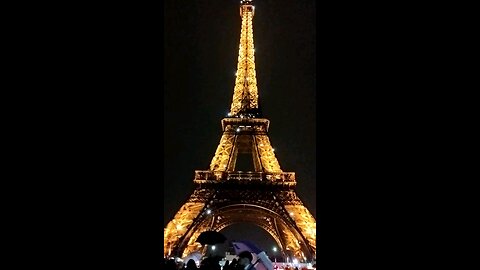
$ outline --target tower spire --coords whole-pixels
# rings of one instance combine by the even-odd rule
[[[253,34],[253,27],[252,23],[254,14],[253,0],[242,0],[240,3],[240,15],[242,19],[241,31],[237,69],[233,98],[229,115],[232,117],[254,117],[258,112],[258,94],[256,76],[255,66]]]

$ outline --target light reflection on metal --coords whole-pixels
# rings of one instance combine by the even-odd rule
[[[261,118],[227,118],[222,120],[223,134],[214,156],[210,165],[210,170],[215,171],[234,171],[237,158],[239,152],[251,154],[254,161],[255,171],[262,171],[272,173],[277,173],[282,172],[278,161],[275,155],[267,134],[269,125],[269,120]]]
[[[258,95],[255,65],[254,51],[253,30],[253,24],[254,8],[251,4],[251,2],[244,2],[240,8],[240,13],[242,20],[238,60],[235,85],[233,98],[231,106],[231,111],[232,116],[236,116],[239,112],[251,109],[258,109]]]
[[[267,134],[270,122],[268,119],[254,117],[245,111],[258,108],[258,95],[255,72],[252,19],[255,12],[251,1],[244,0],[240,8],[242,24],[239,53],[233,99],[228,117],[222,120],[222,136],[208,170],[197,170],[194,177],[195,191],[167,225],[164,231],[164,255],[184,257],[195,251],[202,251],[202,245],[196,241],[201,232],[209,230],[219,231],[234,224],[244,222],[256,224],[272,236],[284,257],[309,258],[316,257],[316,221],[297,196],[294,188],[296,184],[295,173],[282,171]],[[236,167],[237,156],[242,153],[251,155],[254,167],[250,172],[240,172]],[[236,187],[231,189],[224,189],[227,183]],[[263,191],[257,188],[259,185],[264,187]],[[221,186],[222,192],[218,192]]]

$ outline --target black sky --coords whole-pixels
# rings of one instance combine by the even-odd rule
[[[228,113],[232,98],[237,61],[240,31],[239,1],[233,0],[224,1],[216,0],[180,2],[169,0],[165,2],[164,46],[164,75],[165,79],[164,106],[164,203],[164,227],[193,192],[193,182],[194,170],[207,170],[221,136],[221,120]],[[295,171],[297,180],[297,194],[316,218],[316,149],[315,22],[315,1],[283,1],[265,0],[255,2],[255,15],[253,19],[256,69],[260,101],[264,116],[271,121],[269,136],[283,171]]]

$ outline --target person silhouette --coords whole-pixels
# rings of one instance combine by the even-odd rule
[[[225,270],[229,270],[230,268],[230,264],[229,260],[226,260],[224,266],[223,264],[223,268],[221,269]]]
[[[186,265],[186,270],[196,270],[198,269],[196,264],[194,260],[193,259],[189,259]]]
[[[253,258],[252,254],[248,251],[243,251],[237,256],[239,257],[238,264],[242,266],[244,270],[256,270],[256,269],[252,263]]]

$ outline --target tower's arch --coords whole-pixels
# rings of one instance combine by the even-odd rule
[[[290,256],[305,260],[311,260],[314,255],[311,248],[304,239],[300,230],[292,222],[287,216],[280,214],[278,209],[270,209],[257,204],[250,203],[246,204],[229,204],[221,207],[209,209],[211,214],[204,215],[194,224],[182,238],[182,240],[177,247],[177,252],[185,256],[192,252],[200,249],[201,247],[196,241],[201,232],[212,230],[217,232],[235,224],[242,223],[249,223],[254,224],[266,231],[275,241],[279,247],[283,257]]]

